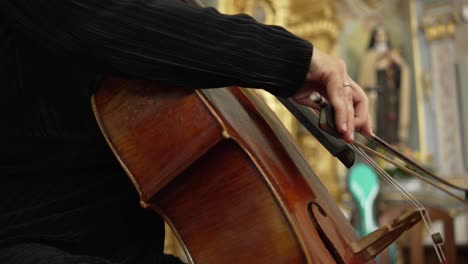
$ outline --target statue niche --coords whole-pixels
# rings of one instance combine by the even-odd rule
[[[383,26],[379,25],[372,30],[368,48],[364,55],[360,65],[358,82],[365,90],[369,97],[371,117],[377,134],[389,143],[402,146],[407,146],[409,130],[409,103],[410,99],[409,82],[409,69],[406,62],[402,56],[400,51],[391,47],[387,31]]]

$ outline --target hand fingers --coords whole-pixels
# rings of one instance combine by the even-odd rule
[[[353,99],[354,113],[355,111],[354,122],[355,128],[360,131],[366,136],[372,136],[372,127],[371,120],[369,114],[369,102],[367,97],[365,93],[361,87],[350,78],[349,79],[352,86]]]
[[[367,122],[365,122],[363,126],[362,126],[360,131],[361,131],[362,134],[368,137],[370,137],[374,135],[372,129],[372,121],[369,115],[368,114]]]
[[[313,108],[314,109],[319,110],[320,108],[310,97],[310,95],[314,92],[318,92],[322,94],[324,89],[322,84],[317,82],[309,82],[305,84],[304,84],[292,97],[294,101],[300,104],[308,106]]]
[[[335,124],[338,131],[348,143],[354,141],[354,133],[355,129],[361,130],[364,134],[368,136],[372,135],[372,125],[368,116],[368,100],[366,95],[362,89],[348,76],[345,63],[316,49],[314,52],[306,79],[306,83],[318,82],[322,88],[326,88],[320,93],[328,99],[335,111]],[[294,100],[310,106],[317,107],[309,101],[308,97],[313,90],[317,91],[317,89],[305,89],[294,96]],[[347,81],[351,85],[345,85]]]
[[[337,128],[338,132],[344,135],[348,130],[348,123],[347,121],[348,117],[347,113],[349,109],[348,105],[347,107],[346,96],[343,87],[343,83],[341,82],[341,78],[336,78],[336,77],[329,81],[327,90],[328,96],[333,107],[335,112],[335,124]]]
[[[338,130],[342,135],[345,141],[350,142],[354,141],[354,131],[358,130],[366,136],[372,136],[372,124],[371,124],[368,112],[368,100],[366,95],[362,89],[345,73],[345,78],[346,82],[341,82],[342,78],[338,78],[335,76],[331,76],[326,80],[327,88],[327,93],[324,93],[324,83],[310,82],[307,83],[292,97],[297,103],[311,107],[318,110],[319,106],[310,99],[310,94],[315,91],[324,95],[332,105],[335,111],[335,123]]]
[[[347,130],[346,134],[343,135],[346,142],[350,143],[354,140],[355,122],[355,113],[353,101],[353,93],[352,88],[349,83],[345,83],[343,88],[345,96],[345,100],[347,113],[346,114],[347,122],[347,126],[348,130]]]
[[[334,68],[334,70],[323,80],[326,86],[327,94],[333,107],[335,111],[335,124],[339,133],[340,132],[346,139],[346,133],[349,131],[348,112],[350,109],[348,100],[349,100],[344,88],[344,84],[343,80],[346,75],[346,65],[341,60]]]

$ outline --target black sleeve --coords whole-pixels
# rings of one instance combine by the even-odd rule
[[[280,27],[263,25],[244,15],[229,16],[221,14],[213,8],[203,8],[195,7],[173,0],[1,0],[0,5],[0,14],[18,30],[56,56],[90,62],[102,73],[120,73],[135,78],[156,80],[198,88],[206,88],[233,85],[258,88],[262,88],[274,94],[286,97],[291,95],[300,87],[306,76],[312,54],[312,44],[293,35]]]

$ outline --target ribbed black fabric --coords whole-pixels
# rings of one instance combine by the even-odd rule
[[[201,88],[235,85],[263,88],[277,95],[290,96],[304,80],[312,52],[312,45],[278,27],[260,25],[248,16],[225,16],[212,9],[195,8],[172,0],[3,0],[0,3],[0,76],[2,93],[0,107],[2,147],[0,151],[0,263],[163,263],[163,222],[157,215],[139,208],[136,192],[108,149],[96,125],[90,106],[90,95],[102,76],[109,73]]]

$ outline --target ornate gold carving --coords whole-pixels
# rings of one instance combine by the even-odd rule
[[[302,0],[290,0],[288,18],[286,21],[286,28],[293,33],[314,43],[315,46],[326,52],[331,53],[336,45],[338,37],[340,25],[336,13],[336,0],[331,1],[327,0],[314,0],[310,1]]]
[[[219,8],[221,12],[229,14],[238,14],[242,13],[244,14],[248,14],[255,18],[260,22],[267,24],[277,24],[276,18],[277,18],[277,1],[269,0],[219,0]]]
[[[322,50],[327,52],[331,52],[338,38],[339,28],[336,22],[329,20],[320,20],[318,21],[308,22],[301,24],[293,26],[287,27],[291,32],[295,34],[311,41]]]
[[[367,2],[365,3],[372,8],[375,8],[381,4],[381,0],[367,0],[363,2]]]
[[[448,23],[446,24],[438,24],[427,26],[424,27],[424,31],[427,39],[430,41],[447,37],[452,37],[454,36],[455,28],[455,24],[453,23]]]
[[[438,40],[436,39],[450,38],[454,36],[457,22],[457,20],[453,13],[449,13],[441,14],[436,16],[428,14],[429,15],[424,16],[422,20],[422,24],[423,30],[428,41]]]
[[[221,12],[230,14],[245,13],[251,15],[261,22],[268,24],[275,24],[286,28],[293,33],[301,37],[313,42],[315,46],[326,52],[332,52],[337,42],[339,31],[339,22],[336,15],[336,6],[337,0],[219,0],[219,7]]]

